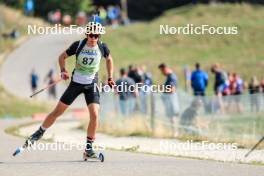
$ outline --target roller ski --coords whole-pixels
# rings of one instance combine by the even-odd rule
[[[13,154],[13,156],[15,156],[22,152],[29,147],[30,147],[37,141],[42,137],[45,131],[46,130],[41,129],[41,126],[37,131],[30,136],[25,142],[23,146],[17,148]]]
[[[97,154],[93,149],[92,146],[93,140],[87,139],[86,148],[84,154],[83,152],[83,157],[84,161],[90,160],[93,161],[99,161],[104,162],[104,155],[101,153]]]
[[[86,151],[83,153],[83,157],[84,161],[97,161],[104,162],[104,155],[101,153],[98,154],[94,153],[91,154]]]

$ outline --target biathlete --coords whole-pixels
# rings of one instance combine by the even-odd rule
[[[76,55],[76,64],[74,70],[72,74],[71,81],[68,87],[60,99],[60,100],[55,108],[52,112],[48,114],[44,121],[37,131],[34,133],[27,139],[25,144],[32,144],[41,138],[45,132],[55,121],[59,116],[63,114],[66,109],[72,104],[76,97],[77,97],[82,93],[84,94],[87,106],[89,111],[90,117],[89,124],[87,130],[87,140],[85,152],[86,157],[94,158],[98,157],[92,147],[92,143],[94,142],[96,133],[96,129],[98,125],[99,103],[100,96],[99,94],[99,90],[94,86],[97,82],[100,65],[101,58],[104,57],[106,61],[106,64],[108,76],[108,84],[111,88],[115,84],[112,78],[113,72],[113,60],[110,54],[110,51],[105,43],[102,43],[99,39],[101,34],[105,34],[105,28],[99,23],[95,21],[90,21],[86,27],[86,38],[82,40],[74,42],[70,47],[59,56],[59,64],[61,71],[61,78],[65,80],[69,79],[69,74],[65,67],[65,61],[69,56]]]

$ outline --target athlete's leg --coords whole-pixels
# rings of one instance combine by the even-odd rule
[[[86,156],[91,157],[97,157],[96,153],[93,150],[92,144],[93,144],[95,138],[97,126],[98,126],[99,107],[99,102],[100,104],[99,98],[100,100],[99,90],[97,89],[93,89],[93,87],[88,87],[84,92],[87,105],[89,111],[90,119],[87,129],[87,134],[86,151],[85,149]]]
[[[89,115],[90,115],[90,119],[87,130],[87,136],[93,139],[95,138],[96,130],[98,126],[98,122],[99,110],[99,104],[95,103],[92,103],[88,105]]]
[[[88,157],[96,158],[97,156],[93,149],[93,147],[92,145],[94,141],[96,133],[96,130],[98,126],[98,120],[99,108],[99,104],[95,103],[92,103],[88,105],[89,115],[90,113],[90,118],[89,123],[87,129],[87,139],[85,152]]]
[[[59,102],[55,108],[46,118],[42,124],[37,131],[30,136],[27,140],[26,143],[30,142],[33,143],[41,138],[46,130],[48,128],[54,123],[57,118],[58,117],[60,116],[82,91],[82,86],[81,86],[78,84],[71,82],[70,84],[62,96]]]
[[[69,105],[64,104],[63,102],[59,101],[59,102],[53,111],[47,116],[42,124],[42,127],[46,129],[47,128],[48,128],[54,123],[57,118],[58,117],[63,114],[66,109],[67,109]]]
[[[60,101],[52,112],[47,116],[42,124],[37,131],[36,131],[26,140],[27,146],[29,143],[33,143],[40,139],[43,135],[47,128],[48,128],[54,123],[57,118],[58,117],[67,109],[68,105],[65,104]]]

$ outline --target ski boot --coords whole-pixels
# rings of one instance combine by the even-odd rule
[[[99,153],[99,155],[93,150],[92,145],[93,141],[88,139],[87,138],[87,142],[85,152],[83,153],[83,157],[84,161],[91,160],[89,159],[94,160],[98,160],[102,162],[104,162],[104,155],[101,153]]]
[[[32,145],[42,137],[45,131],[46,130],[44,130],[40,127],[37,131],[30,136],[25,142],[24,146],[27,147]]]
[[[37,131],[30,136],[25,142],[23,146],[17,148],[13,154],[13,156],[15,156],[24,151],[24,150],[32,145],[38,140],[42,137],[45,131],[46,130],[44,130],[40,127]]]

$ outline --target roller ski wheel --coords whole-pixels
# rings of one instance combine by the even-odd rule
[[[104,162],[104,155],[101,153],[100,152],[98,156],[95,152],[94,154],[90,156],[85,152],[84,151],[83,156],[84,161],[90,161],[88,160],[93,161],[97,161]]]

